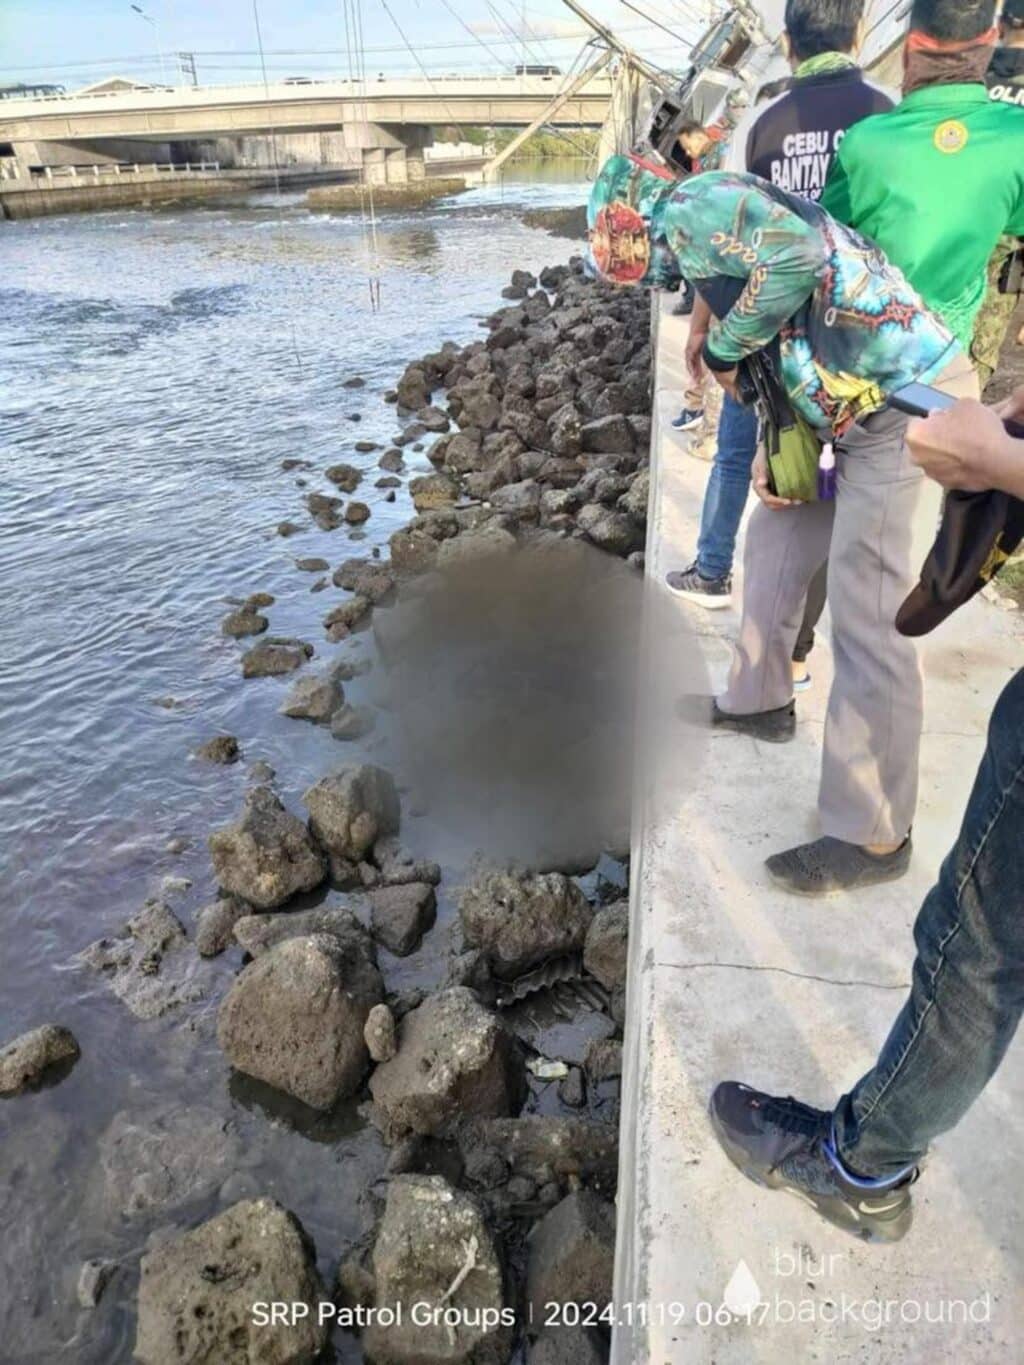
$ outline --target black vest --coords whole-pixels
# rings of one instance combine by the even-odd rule
[[[824,188],[836,152],[847,129],[865,117],[890,110],[894,103],[882,90],[868,82],[859,68],[852,67],[795,80],[791,88],[766,107],[750,128],[746,148],[736,149],[745,156],[746,169],[784,190],[818,201]]]

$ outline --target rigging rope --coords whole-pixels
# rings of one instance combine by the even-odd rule
[[[263,46],[258,6],[258,0],[252,0],[252,5],[264,90],[264,96],[267,105],[274,175],[276,211],[278,230],[278,242],[283,252],[285,241],[280,173],[277,144],[277,131],[270,114],[271,107],[269,84]],[[293,351],[298,369],[302,373],[302,364],[297,342],[294,316],[289,310],[289,320]]]

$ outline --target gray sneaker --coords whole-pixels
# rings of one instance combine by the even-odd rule
[[[731,576],[714,579],[705,578],[694,564],[685,570],[673,572],[667,575],[667,583],[670,589],[685,599],[710,610],[717,610],[730,607],[732,603],[732,580]]]
[[[911,1227],[913,1215],[910,1188],[919,1174],[913,1167],[886,1181],[860,1179],[844,1169],[833,1144],[831,1115],[793,1099],[769,1096],[738,1082],[720,1083],[710,1099],[709,1114],[714,1133],[728,1158],[749,1180],[764,1187],[791,1193],[812,1206],[825,1220],[865,1241],[892,1243],[901,1239]]]
[[[821,897],[869,887],[900,878],[908,871],[913,851],[912,840],[909,836],[897,851],[884,855],[871,854],[859,846],[826,835],[813,842],[798,846],[768,858],[765,865],[774,881],[792,893],[810,897]]]

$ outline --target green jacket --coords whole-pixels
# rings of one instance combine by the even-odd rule
[[[984,84],[971,83],[926,87],[911,94],[893,111],[867,118],[850,129],[841,145],[821,202],[828,213],[875,241],[923,297],[945,320],[966,349],[970,345],[974,320],[986,294],[988,262],[1001,235],[1024,235],[1024,111],[991,100]]]

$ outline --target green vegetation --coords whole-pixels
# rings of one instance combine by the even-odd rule
[[[543,158],[587,158],[596,155],[601,134],[595,130],[574,128],[561,131],[538,131],[515,154],[516,158],[532,159]],[[466,141],[478,146],[493,145],[497,153],[508,146],[521,130],[509,128],[462,127],[436,130],[439,140]]]
[[[1019,559],[1006,566],[996,579],[996,585],[1000,592],[1016,600],[1020,606],[1024,607],[1024,559]]]

